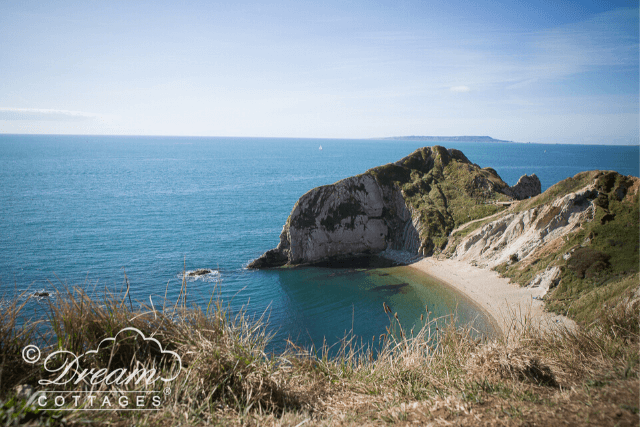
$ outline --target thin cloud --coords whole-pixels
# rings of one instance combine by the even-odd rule
[[[49,109],[14,108],[0,108],[0,120],[18,120],[41,121],[82,121],[96,118],[99,117],[95,114],[77,111]]]
[[[637,18],[639,9],[620,9],[600,14],[588,20],[534,32],[508,33],[498,30],[476,40],[465,34],[454,46],[445,39],[435,48],[429,43],[419,56],[436,65],[430,68],[435,71],[422,80],[436,85],[439,79],[452,92],[464,92],[461,86],[450,87],[450,82],[462,82],[473,91],[484,92],[493,89],[532,89],[539,83],[560,81],[577,74],[593,71],[610,74],[614,79],[616,73],[631,67],[637,67],[638,59]]]
[[[557,79],[588,71],[595,70],[601,67],[617,68],[638,65],[638,53],[637,24],[638,9],[625,8],[603,13],[583,22],[568,24],[532,35],[529,45],[530,53],[529,60],[523,63],[529,70],[522,73],[523,80],[530,79]]]
[[[460,93],[470,92],[471,90],[471,88],[467,86],[455,86],[450,88],[450,91]]]
[[[538,82],[540,80],[537,78],[530,78],[513,84],[512,84],[506,87],[507,90],[518,89],[528,87]]]

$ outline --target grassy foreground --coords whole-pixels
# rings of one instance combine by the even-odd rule
[[[426,312],[425,327],[414,336],[405,334],[397,317],[389,313],[390,328],[365,348],[347,337],[337,355],[329,357],[325,351],[312,352],[292,345],[282,355],[265,354],[268,337],[263,319],[249,319],[242,313],[232,317],[221,301],[212,300],[206,310],[187,306],[184,296],[175,305],[134,307],[126,294],[93,300],[80,289],[72,289],[52,300],[47,320],[15,326],[25,302],[5,302],[0,313],[0,425],[68,425],[102,423],[112,425],[346,425],[552,425],[561,421],[563,425],[638,425],[639,378],[638,341],[638,302],[623,298],[600,315],[607,319],[572,331],[545,332],[531,327],[526,317],[513,320],[521,323],[520,335],[507,340],[485,341],[474,339],[467,329],[450,327],[438,331]],[[46,371],[43,364],[46,355],[61,349],[79,355],[99,347],[108,350],[104,353],[89,354],[83,362],[83,369],[127,370],[136,367],[154,368],[170,382],[116,384],[90,380],[89,376],[61,385],[42,385],[39,381],[56,379],[66,359],[64,355],[51,360]],[[83,399],[74,408],[72,396],[91,390],[101,402],[106,395],[113,403],[117,397],[146,393],[159,399],[158,407],[149,398],[134,410],[83,411],[91,406]],[[129,334],[126,339],[104,342],[129,326],[160,342],[164,354],[146,340]],[[51,397],[43,407],[36,398],[39,390],[53,390],[65,397],[65,404],[58,407]],[[24,360],[23,348],[37,343],[43,352],[40,361],[32,364]],[[180,355],[180,365],[167,351]]]

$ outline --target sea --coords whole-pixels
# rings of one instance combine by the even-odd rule
[[[430,143],[410,140],[119,136],[0,135],[0,297],[9,299],[46,291],[51,296],[29,299],[26,311],[37,316],[61,290],[77,287],[99,297],[106,292],[122,292],[128,280],[132,300],[136,304],[175,302],[181,289],[183,272],[206,267],[211,273],[187,280],[187,303],[205,308],[213,296],[232,312],[266,320],[273,352],[284,348],[286,339],[304,347],[334,346],[347,336],[367,342],[385,332],[394,320],[382,307],[385,303],[407,331],[421,326],[427,310],[432,318],[455,314],[455,321],[488,336],[495,332],[489,319],[480,307],[449,287],[407,267],[376,269],[346,268],[307,268],[253,271],[246,268],[247,263],[278,244],[283,225],[298,198],[316,186],[325,185],[399,159]],[[450,142],[437,144],[463,151],[473,164],[494,168],[505,181],[513,186],[521,175],[536,173],[544,190],[555,183],[584,170],[613,170],[625,175],[639,176],[639,146]]]

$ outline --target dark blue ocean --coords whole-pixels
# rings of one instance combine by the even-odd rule
[[[0,289],[6,297],[25,290],[52,290],[66,286],[81,286],[93,293],[123,288],[125,271],[135,300],[148,302],[150,297],[156,302],[165,296],[174,301],[179,291],[182,269],[211,268],[216,273],[188,282],[188,302],[205,305],[214,291],[235,310],[244,307],[249,315],[267,313],[271,330],[277,332],[276,343],[289,337],[301,344],[336,342],[349,331],[368,339],[383,332],[390,322],[381,305],[386,302],[408,328],[417,321],[427,305],[434,315],[444,315],[456,309],[462,322],[476,320],[479,330],[486,326],[473,303],[405,268],[366,271],[309,268],[287,271],[246,271],[246,263],[278,244],[281,229],[296,200],[309,190],[399,159],[426,144],[414,141],[102,136],[50,136],[0,135]],[[489,143],[441,143],[448,148],[460,148],[473,163],[494,168],[512,186],[522,174],[537,173],[544,189],[583,170],[604,169],[639,176],[639,147]]]

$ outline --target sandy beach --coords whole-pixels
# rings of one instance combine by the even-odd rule
[[[533,297],[539,291],[521,287],[516,284],[511,283],[509,279],[500,277],[496,272],[486,269],[477,268],[465,262],[443,259],[425,258],[409,266],[429,275],[445,283],[469,297],[484,309],[493,318],[505,337],[510,337],[522,327],[525,320],[549,330],[560,326],[575,327],[575,323],[566,317],[544,311],[544,302]]]

